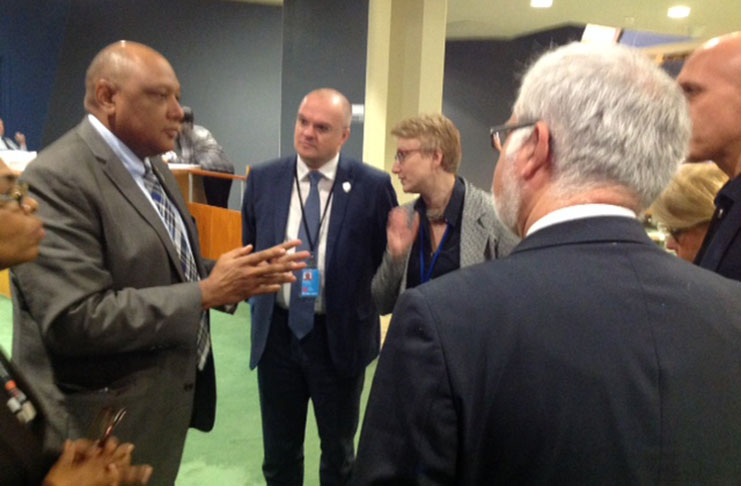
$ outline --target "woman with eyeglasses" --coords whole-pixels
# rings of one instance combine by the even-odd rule
[[[715,209],[714,201],[717,193],[729,179],[714,163],[694,163],[683,165],[665,190],[649,209],[658,225],[667,233],[666,248],[673,251],[682,259],[693,262],[703,242]]]
[[[379,312],[384,315],[392,311],[398,297],[405,289],[416,286],[460,268],[507,255],[518,240],[501,225],[496,215],[491,194],[473,186],[457,174],[462,155],[459,131],[449,119],[439,114],[410,117],[400,122],[390,133],[398,138],[393,173],[397,175],[405,193],[420,194],[416,200],[391,211],[387,226],[387,249],[382,263],[372,281],[372,293]]]
[[[105,442],[83,439],[66,442],[60,456],[43,449],[42,443],[45,435],[53,432],[47,429],[44,414],[29,385],[0,350],[0,396],[0,486],[94,486],[139,485],[147,484],[152,472],[150,466],[130,466],[133,444],[119,444],[115,438],[109,438]],[[37,201],[27,196],[27,188],[17,183],[17,177],[0,158],[0,270],[35,259],[44,233],[42,221],[34,214],[38,206]],[[108,434],[115,423],[102,424]]]

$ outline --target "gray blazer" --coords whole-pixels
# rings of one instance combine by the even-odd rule
[[[503,226],[496,215],[491,194],[476,187],[464,180],[465,187],[460,244],[460,264],[461,268],[508,255],[520,240]],[[372,281],[372,295],[380,313],[385,314],[391,313],[398,297],[406,288],[406,280],[409,257],[409,252],[402,261],[394,262],[387,248],[383,260]],[[413,214],[415,200],[402,206]]]
[[[208,430],[213,424],[215,409],[215,386],[213,360],[209,360],[203,372],[196,372],[196,337],[201,314],[201,293],[197,282],[186,282],[172,241],[154,208],[118,158],[86,118],[80,124],[46,149],[28,166],[23,175],[39,205],[38,215],[44,220],[47,237],[42,241],[39,258],[12,270],[14,308],[13,359],[34,386],[59,437],[46,443],[50,448],[61,446],[60,438],[89,436],[91,425],[102,406],[126,407],[128,412],[115,433],[121,440],[135,442],[134,463],[149,463],[155,467],[150,485],[174,484],[189,424]],[[201,277],[209,271],[201,257],[197,235],[174,177],[161,162],[153,160],[153,167],[183,218]]]

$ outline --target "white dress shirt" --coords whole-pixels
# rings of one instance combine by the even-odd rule
[[[336,177],[339,158],[339,153],[316,171],[323,173],[323,177],[318,184],[320,203],[320,218],[324,216],[320,226],[318,240],[314,255],[320,275],[320,291],[315,303],[315,312],[319,314],[325,313],[324,297],[326,244],[332,206],[332,200],[326,205]],[[302,221],[301,206],[299,202],[299,196],[294,179],[292,183],[292,189],[289,213],[286,227],[285,240],[292,240],[298,238],[299,230],[299,225]],[[297,155],[296,171],[299,182],[302,200],[305,205],[310,189],[309,173],[311,170],[301,158]],[[291,290],[291,284],[284,284],[281,290],[277,295],[277,302],[281,307],[289,309]]]
[[[583,204],[566,207],[556,210],[544,216],[535,222],[527,231],[526,237],[537,231],[549,226],[569,221],[586,218],[606,216],[618,216],[623,217],[636,218],[636,214],[631,210],[621,206],[606,204]]]

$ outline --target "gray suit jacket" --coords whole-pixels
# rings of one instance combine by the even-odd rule
[[[460,264],[461,268],[505,256],[512,250],[519,240],[501,224],[496,214],[491,195],[465,181],[465,191],[462,218],[460,253]],[[394,262],[387,248],[382,262],[372,281],[372,295],[380,313],[385,314],[391,313],[398,297],[406,288],[406,281],[409,258],[408,252],[403,261]],[[415,200],[402,206],[413,214]]]
[[[158,214],[119,159],[86,119],[40,154],[22,175],[39,203],[39,215],[44,221],[47,234],[36,261],[16,267],[12,276],[14,304],[13,359],[35,386],[58,436],[75,438],[96,433],[89,428],[102,406],[126,407],[129,412],[115,433],[121,440],[135,442],[134,462],[150,463],[155,467],[151,485],[174,484],[188,426],[210,429],[215,413],[215,385],[212,359],[201,373],[196,370],[196,337],[201,311],[201,294],[197,283],[185,281],[174,246]],[[160,161],[152,162],[169,196],[183,216],[201,276],[207,275],[194,227],[174,177]]]

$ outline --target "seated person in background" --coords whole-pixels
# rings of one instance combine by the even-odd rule
[[[2,119],[0,119],[0,150],[27,150],[26,138],[24,134],[20,132],[15,132],[15,140],[5,136],[5,131],[4,124]]]
[[[459,131],[449,119],[439,114],[410,117],[394,127],[391,134],[399,138],[392,172],[398,176],[405,193],[421,194],[415,201],[393,209],[389,215],[387,231],[387,249],[382,263],[372,281],[372,294],[380,313],[385,314],[392,312],[398,296],[405,290],[457,269],[507,255],[518,239],[500,223],[496,215],[491,195],[475,187],[457,174],[462,155]]]
[[[194,115],[191,107],[183,106],[184,115],[181,130],[177,140],[175,150],[182,163],[199,165],[204,170],[234,174],[235,170],[234,166],[209,130],[202,126],[194,124]],[[205,194],[208,204],[226,208],[228,205],[229,193],[232,182],[230,179],[225,179],[209,177],[204,177],[203,181]]]
[[[4,486],[37,486],[41,484],[45,486],[90,486],[124,484],[147,484],[152,471],[149,466],[130,466],[132,446],[128,444],[118,444],[115,439],[108,439],[104,446],[92,441],[83,439],[66,442],[61,456],[56,460],[42,449],[43,436],[48,432],[45,415],[28,384],[0,350],[0,372],[3,388],[0,406],[0,483]],[[41,220],[34,215],[38,205],[35,200],[25,195],[25,190],[17,185],[16,177],[0,158],[0,266],[0,270],[32,260],[38,255],[40,241],[44,235]]]
[[[667,249],[673,250],[679,257],[689,262],[693,262],[703,242],[715,209],[715,196],[728,180],[728,176],[713,163],[684,164],[674,177],[667,188],[652,205],[650,209],[656,222],[665,227],[669,234],[666,244]]]

